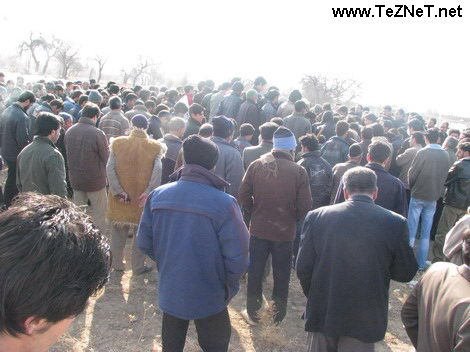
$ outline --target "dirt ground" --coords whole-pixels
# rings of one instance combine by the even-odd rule
[[[161,313],[156,306],[156,270],[134,278],[130,270],[120,274],[114,272],[104,290],[97,298],[92,299],[86,311],[76,319],[70,330],[50,351],[124,352],[149,351],[156,352],[161,350]],[[306,335],[301,317],[306,301],[294,272],[292,272],[287,316],[279,326],[272,325],[266,316],[258,326],[249,326],[240,313],[245,308],[246,286],[243,282],[240,291],[230,304],[229,309],[232,326],[232,333],[230,351],[282,352],[297,352],[306,350]],[[377,345],[376,352],[394,351],[398,352],[413,351],[400,319],[400,308],[410,289],[409,285],[391,282],[388,331],[384,341]],[[190,324],[185,351],[199,351],[194,325]],[[267,298],[272,290],[272,280],[269,278],[264,288],[264,293]]]

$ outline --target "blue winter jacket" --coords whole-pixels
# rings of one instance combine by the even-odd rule
[[[228,184],[211,172],[197,165],[188,164],[181,171],[181,177],[178,181],[161,186],[153,191],[149,196],[139,225],[137,242],[140,249],[157,262],[158,276],[158,291],[159,305],[162,311],[178,318],[188,320],[201,319],[222,311],[239,290],[239,280],[248,268],[248,254],[249,234],[242,217],[241,212],[235,198],[219,190]]]

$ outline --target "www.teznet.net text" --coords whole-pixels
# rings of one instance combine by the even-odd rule
[[[378,4],[373,7],[361,7],[355,8],[351,7],[347,8],[332,8],[333,16],[335,18],[447,18],[462,17],[462,9],[461,5],[454,7],[438,7],[434,5],[421,5],[423,6],[398,4],[391,6]]]

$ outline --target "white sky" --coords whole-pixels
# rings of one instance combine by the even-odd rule
[[[92,57],[97,53],[110,57],[105,72],[131,66],[139,54],[152,57],[167,77],[181,78],[185,73],[195,83],[200,79],[213,79],[219,83],[236,75],[252,79],[262,74],[270,83],[285,89],[300,86],[298,82],[304,74],[323,74],[341,78],[352,78],[362,82],[361,103],[375,105],[389,104],[403,107],[409,111],[433,111],[470,117],[469,85],[470,81],[470,52],[468,40],[470,31],[470,4],[461,1],[463,18],[443,19],[393,19],[347,20],[333,19],[331,7],[354,6],[373,6],[377,4],[395,4],[392,0],[324,0],[292,0],[281,2],[258,0],[219,1],[215,0],[135,0],[127,2],[91,0],[72,1],[56,0],[20,2],[7,0],[0,3],[0,40],[2,53],[13,52],[22,38],[27,37],[30,30],[74,41],[81,49],[82,57]],[[437,0],[435,6],[457,6],[459,2],[452,0]]]

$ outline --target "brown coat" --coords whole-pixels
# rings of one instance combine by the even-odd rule
[[[463,265],[459,267],[450,263],[439,262],[431,266],[425,273],[404,304],[401,315],[406,330],[417,352],[429,352],[470,351],[470,268]]]
[[[243,209],[251,219],[250,224],[250,233],[257,237],[274,241],[292,241],[295,237],[296,221],[304,218],[306,214],[312,207],[312,201],[308,178],[306,170],[294,162],[290,154],[278,151],[273,151],[252,162],[248,168],[241,185],[238,198]]]
[[[109,155],[108,141],[103,131],[97,128],[92,120],[83,116],[79,121],[66,132],[65,141],[69,177],[72,189],[85,192],[95,192],[106,187],[106,165]]]

